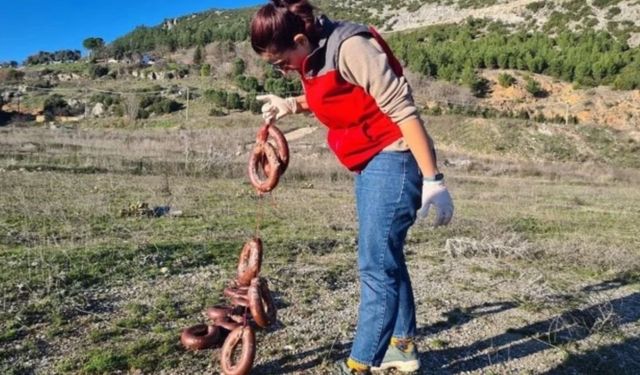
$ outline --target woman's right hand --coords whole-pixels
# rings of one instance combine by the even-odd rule
[[[287,115],[296,113],[298,108],[297,102],[295,97],[282,98],[275,95],[270,94],[266,95],[260,95],[256,97],[256,100],[266,103],[261,107],[262,116],[267,123],[278,120]]]
[[[422,206],[417,212],[417,216],[420,218],[426,218],[432,205],[434,206],[436,213],[433,222],[433,226],[448,225],[452,218],[454,210],[453,200],[443,180],[438,181],[424,181],[422,191]]]

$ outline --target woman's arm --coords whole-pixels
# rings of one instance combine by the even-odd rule
[[[305,95],[301,95],[296,97],[295,97],[297,108],[296,113],[303,112],[307,112],[309,111],[309,107],[307,103],[306,97]]]
[[[403,136],[404,142],[416,159],[424,177],[433,177],[438,171],[433,144],[424,127],[423,122],[414,103],[412,93],[406,78],[396,75],[389,63],[388,57],[376,40],[359,35],[345,40],[340,50],[339,65],[340,72],[344,79],[353,84],[360,86],[375,99],[381,111],[389,116],[391,120],[397,123]]]
[[[437,164],[432,140],[427,133],[420,118],[414,117],[398,124],[404,139],[417,162],[423,176],[428,177],[434,177],[438,172]]]

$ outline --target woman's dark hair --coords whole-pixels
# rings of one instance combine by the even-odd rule
[[[250,28],[252,48],[258,53],[271,52],[283,52],[294,47],[293,37],[298,34],[304,34],[315,45],[318,40],[318,31],[315,25],[314,11],[315,7],[306,0],[271,0],[270,4],[265,5],[259,9],[252,19]]]

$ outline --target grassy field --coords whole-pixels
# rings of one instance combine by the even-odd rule
[[[246,180],[245,166],[258,123],[255,116],[238,115],[179,127],[163,126],[160,118],[132,129],[78,126],[72,128],[0,127],[0,374],[217,373],[220,367],[209,352],[189,353],[179,345],[179,329],[202,320],[203,308],[221,301],[222,286],[233,277],[241,245],[256,233],[264,240],[266,253],[262,274],[269,279],[279,310],[278,325],[258,334],[257,374],[328,373],[328,364],[347,354],[357,306],[357,274],[355,268],[356,228],[351,176],[339,167],[323,142],[323,129],[291,141],[292,164],[275,192],[259,200]],[[588,373],[635,374],[640,366],[640,236],[639,146],[618,134],[587,127],[543,129],[525,122],[437,117],[429,125],[440,147],[439,157],[456,203],[456,215],[450,227],[433,229],[425,221],[412,227],[406,248],[418,304],[419,343],[425,373]],[[138,201],[182,211],[182,216],[153,218],[120,215]],[[285,119],[280,127],[287,132],[314,124],[311,118]]]

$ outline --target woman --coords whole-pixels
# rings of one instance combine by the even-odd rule
[[[306,94],[298,97],[281,98],[274,95],[260,96],[256,99],[266,102],[261,110],[266,121],[273,121],[289,114],[310,111],[328,128],[328,144],[343,165],[355,173],[355,192],[359,225],[358,262],[361,289],[358,322],[350,357],[338,363],[336,372],[342,374],[367,373],[372,369],[396,368],[400,371],[416,371],[420,365],[416,348],[412,340],[416,333],[415,309],[412,288],[404,258],[403,247],[407,232],[418,216],[425,217],[431,204],[436,208],[435,225],[448,225],[453,213],[453,202],[436,165],[435,151],[414,104],[410,88],[402,73],[402,68],[384,41],[373,29],[353,23],[332,21],[323,16],[315,17],[313,6],[305,0],[273,1],[259,9],[251,23],[251,40],[253,49],[266,61],[282,71],[298,71]]]

